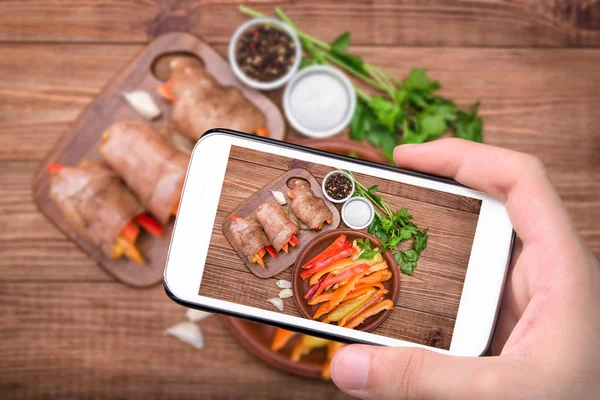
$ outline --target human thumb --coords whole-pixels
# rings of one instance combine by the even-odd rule
[[[350,395],[364,399],[418,399],[458,398],[463,399],[495,397],[502,394],[497,392],[509,389],[501,386],[502,361],[497,357],[478,358],[450,356],[418,348],[398,348],[351,345],[343,348],[336,353],[331,364],[331,373],[334,383],[342,390]]]

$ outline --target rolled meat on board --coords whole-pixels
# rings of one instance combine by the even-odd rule
[[[64,215],[70,226],[94,246],[100,248],[106,256],[111,257],[115,243],[124,227],[144,210],[134,195],[122,182],[115,172],[102,164],[97,163],[82,167],[64,167],[51,177],[50,195]]]
[[[125,182],[139,198],[142,204],[164,225],[176,211],[180,198],[189,160],[188,156],[181,152],[170,147],[164,139],[154,129],[151,124],[145,121],[120,121],[112,125],[105,131],[104,138],[100,151],[107,163],[120,174]]]
[[[185,58],[174,58],[171,62],[171,71],[170,78],[167,84],[174,101],[172,111],[172,121],[181,133],[197,141],[207,130],[217,127],[222,127],[249,133],[254,133],[257,129],[265,127],[266,121],[262,112],[246,99],[238,88],[223,86],[216,81],[200,62],[189,57]]]
[[[320,229],[326,221],[330,223],[333,217],[333,212],[326,206],[324,199],[316,196],[312,190],[309,183],[304,180],[297,179],[292,184],[292,190],[288,193],[292,200],[290,210],[296,217],[311,229]]]
[[[289,219],[282,207],[278,204],[272,202],[268,202],[261,205],[256,212],[256,218],[263,228],[267,235],[271,244],[277,253],[291,240],[293,235],[296,235],[299,231],[299,227]]]
[[[230,230],[235,242],[250,262],[254,262],[253,260],[257,252],[270,244],[268,239],[263,229],[256,220],[249,218],[234,218],[231,223]]]

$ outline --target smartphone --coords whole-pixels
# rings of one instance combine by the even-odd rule
[[[452,180],[232,131],[217,129],[206,133],[193,150],[170,246],[164,277],[165,290],[173,300],[188,307],[234,316],[340,341],[392,346],[418,346],[453,355],[478,356],[484,353],[491,339],[512,249],[514,233],[504,204],[485,194],[459,184]]]

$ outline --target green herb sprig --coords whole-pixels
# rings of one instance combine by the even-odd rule
[[[297,34],[308,57],[302,60],[301,67],[317,64],[326,64],[338,66],[380,92],[381,96],[372,96],[356,85],[355,90],[358,98],[356,110],[350,125],[350,138],[359,141],[367,141],[372,145],[381,149],[382,153],[393,163],[393,148],[401,143],[421,143],[438,138],[451,129],[457,137],[478,142],[482,141],[483,122],[478,113],[479,103],[474,104],[468,112],[459,109],[453,101],[436,94],[441,87],[439,82],[430,80],[425,69],[412,69],[404,81],[396,79],[379,67],[365,62],[362,58],[347,51],[351,38],[350,32],[344,32],[330,44],[324,42],[300,30],[288,15],[278,6],[274,12],[278,18],[289,25]],[[239,11],[254,18],[265,15],[246,6],[240,6]]]
[[[413,275],[419,256],[426,247],[428,239],[428,229],[420,230],[418,226],[412,222],[413,217],[404,206],[395,212],[381,197],[376,194],[378,187],[377,185],[367,188],[356,179],[352,172],[348,171],[354,181],[357,195],[369,199],[377,208],[373,221],[367,230],[382,242],[383,247],[376,250],[371,248],[370,240],[357,240],[358,245],[363,251],[359,258],[371,260],[380,252],[391,251],[402,272],[409,275]],[[412,249],[404,250],[400,248],[401,243],[414,238]]]

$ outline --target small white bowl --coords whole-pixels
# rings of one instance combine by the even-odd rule
[[[303,69],[295,75],[287,85],[284,92],[283,99],[283,107],[285,116],[294,129],[308,137],[317,138],[324,138],[332,136],[342,131],[351,121],[355,111],[356,105],[356,96],[352,82],[340,71],[332,67],[324,65],[315,65]],[[347,101],[347,106],[342,117],[335,121],[325,128],[319,129],[303,124],[296,116],[291,104],[294,92],[298,86],[306,78],[311,78],[318,75],[324,75],[335,78],[341,86]]]
[[[349,228],[358,230],[366,228],[370,225],[373,220],[375,215],[375,211],[373,206],[370,201],[363,197],[352,197],[346,202],[342,208],[341,215],[342,213],[342,218],[344,222]],[[370,216],[367,222],[361,225],[354,225],[349,222],[346,217],[346,212],[349,206],[355,202],[359,202],[363,203],[367,205],[370,212]]]
[[[229,60],[234,73],[238,79],[248,86],[260,90],[272,90],[282,86],[295,74],[299,67],[302,57],[302,47],[299,38],[293,29],[288,25],[276,19],[268,17],[260,17],[249,20],[240,26],[234,33],[230,41],[228,52]],[[277,80],[270,82],[263,82],[252,79],[245,75],[238,65],[236,59],[236,48],[237,42],[242,34],[252,26],[261,24],[266,24],[273,25],[279,28],[289,35],[295,44],[296,51],[294,63],[286,74]]]
[[[355,190],[355,185],[354,181],[350,175],[346,172],[341,170],[335,170],[330,172],[323,178],[322,183],[322,190],[325,197],[330,201],[334,203],[342,203],[348,200],[353,194]],[[328,195],[325,186],[327,180],[330,176],[336,174],[345,175],[350,181],[352,185],[351,191],[349,195],[345,198],[340,200],[334,199]]]

